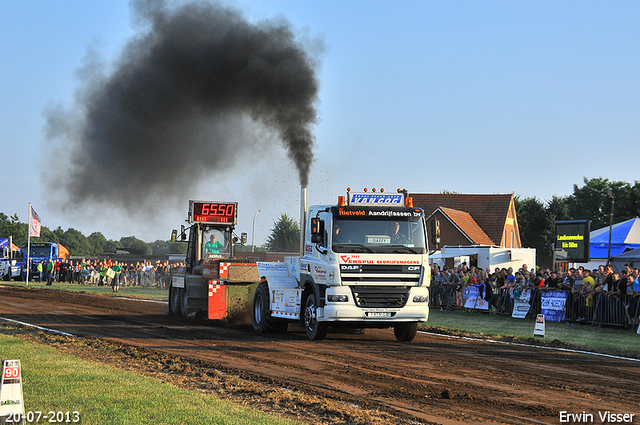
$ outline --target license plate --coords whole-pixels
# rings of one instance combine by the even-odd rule
[[[391,317],[391,313],[387,312],[369,312],[367,313],[368,317]]]

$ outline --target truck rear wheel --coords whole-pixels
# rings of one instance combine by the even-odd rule
[[[253,302],[253,308],[252,321],[254,330],[258,332],[264,333],[283,332],[287,330],[288,322],[271,318],[268,284],[264,282],[261,282],[256,289]]]
[[[326,337],[328,330],[328,323],[324,322],[318,322],[317,317],[317,303],[315,293],[310,293],[306,300],[304,312],[304,318],[305,328],[307,335],[310,340],[321,340]]]
[[[413,341],[417,333],[417,329],[418,323],[416,322],[401,322],[394,325],[394,332],[396,339],[400,342],[408,342]]]

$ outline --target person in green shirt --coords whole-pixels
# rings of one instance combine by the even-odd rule
[[[217,235],[213,234],[210,237],[210,241],[205,244],[205,252],[209,254],[216,253],[220,253],[221,250],[224,250],[225,245],[216,240],[216,236]]]
[[[46,277],[47,281],[46,285],[51,286],[53,281],[54,273],[54,264],[53,259],[49,258],[49,259],[46,266]]]
[[[99,265],[99,280],[97,284],[99,286],[104,286],[107,281],[107,272],[108,268],[105,262],[101,262]]]
[[[118,262],[116,261],[112,267],[111,266],[111,270],[115,273],[114,274],[111,281],[111,288],[114,293],[117,292],[120,285],[120,281],[122,270],[122,268]]]

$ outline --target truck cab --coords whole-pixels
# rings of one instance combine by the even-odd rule
[[[22,277],[23,259],[20,250],[17,246],[13,244],[11,238],[0,238],[0,279],[7,281],[11,280],[13,278],[20,281]]]
[[[50,260],[54,262],[59,261],[65,261],[69,259],[69,252],[67,248],[60,244],[52,242],[32,242],[28,251],[25,246],[22,250],[24,257],[29,259],[29,279],[41,279],[38,269],[38,265],[42,264],[44,270],[46,270],[46,265]],[[26,266],[24,272],[26,280]]]
[[[265,274],[269,282],[268,293],[273,294],[268,316],[263,308],[261,317],[272,321],[294,316],[306,330],[309,339],[323,339],[330,327],[380,328],[393,327],[398,341],[411,341],[416,335],[418,323],[428,320],[428,287],[430,283],[430,272],[424,213],[422,209],[413,207],[406,193],[389,194],[372,192],[354,193],[348,191],[347,198],[340,196],[337,205],[311,206],[306,213],[303,249],[300,259],[289,258],[285,276],[283,268],[273,264],[258,264],[260,275]]]

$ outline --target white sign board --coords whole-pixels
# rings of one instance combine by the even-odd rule
[[[24,423],[24,413],[25,413],[23,401],[22,384],[20,360],[2,360],[2,377],[0,381],[0,420],[15,423]]]

